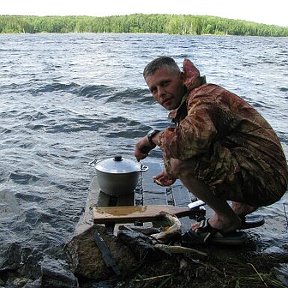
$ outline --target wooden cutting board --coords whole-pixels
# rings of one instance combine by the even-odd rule
[[[95,224],[101,224],[109,222],[120,223],[127,223],[132,222],[136,220],[139,220],[148,222],[162,217],[161,212],[166,212],[170,214],[176,215],[178,217],[182,217],[189,216],[192,212],[194,210],[187,207],[180,207],[169,205],[148,205],[146,206],[124,206],[102,207],[93,207],[93,220]]]

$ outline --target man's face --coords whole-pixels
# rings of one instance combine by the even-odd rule
[[[171,110],[176,109],[180,105],[182,98],[185,93],[186,89],[183,83],[183,75],[180,71],[176,72],[165,67],[159,69],[152,75],[147,76],[145,79],[147,85],[153,96],[155,100],[167,110]]]

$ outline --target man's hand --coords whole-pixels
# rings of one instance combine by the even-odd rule
[[[157,184],[161,186],[169,186],[173,184],[176,180],[176,178],[171,178],[171,176],[169,176],[165,170],[163,172],[158,175],[153,177],[154,182]]]
[[[135,149],[134,154],[138,162],[139,161],[147,157],[149,152],[154,148],[157,146],[155,145],[151,146],[147,137],[146,135],[145,137],[141,138],[137,143],[135,147]]]

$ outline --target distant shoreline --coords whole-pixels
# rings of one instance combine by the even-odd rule
[[[288,37],[288,27],[264,24],[242,20],[238,20],[212,16],[175,15],[161,14],[132,14],[121,16],[107,16],[103,17],[89,16],[42,16],[0,15],[0,33],[44,33],[42,32],[51,33],[148,33],[184,35],[224,35],[247,36]]]

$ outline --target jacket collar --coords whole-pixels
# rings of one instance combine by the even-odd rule
[[[180,105],[175,109],[169,112],[171,113],[168,114],[168,118],[172,120],[173,124],[174,122],[175,124],[180,122],[181,118],[184,118],[187,114],[187,106],[186,101],[188,97],[188,91],[182,98]]]
[[[170,120],[171,118],[173,123],[178,123],[184,118],[187,116],[187,101],[186,101],[190,92],[191,91],[196,88],[206,83],[206,77],[204,76],[200,76],[201,81],[200,84],[193,86],[191,90],[191,87],[183,96],[180,105],[175,109],[170,111],[169,115],[168,113],[168,117]]]

